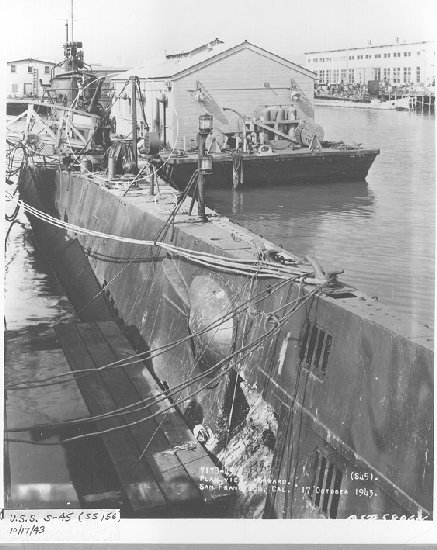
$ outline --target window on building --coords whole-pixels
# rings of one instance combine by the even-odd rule
[[[391,57],[391,53],[384,53],[384,58],[390,58]]]
[[[381,68],[376,68],[375,71],[375,79],[380,81],[381,79]]]
[[[313,58],[313,62],[318,62],[318,58]]]
[[[419,51],[417,51],[417,55],[420,55],[421,52]]]
[[[16,66],[15,64],[11,64],[11,72],[14,73],[16,72]]]
[[[32,66],[28,66],[27,71],[29,72],[27,73],[31,73],[33,72],[33,68]]]
[[[325,82],[325,72],[324,70],[320,70],[319,73],[319,80],[321,83]]]
[[[341,80],[344,84],[346,82],[347,74],[347,70],[345,69],[341,69]]]
[[[403,72],[403,82],[405,83],[409,83],[411,80],[411,67],[404,67]]]
[[[371,58],[372,56],[370,54],[366,54],[365,57],[367,59]]]
[[[320,58],[319,60],[320,62],[324,62],[325,60],[325,58]]]
[[[411,52],[404,52],[404,57],[411,56]]]
[[[394,52],[393,57],[399,57],[401,56],[401,52]]]
[[[389,81],[390,81],[390,72],[391,72],[390,68],[384,68],[383,72],[384,78],[384,80]]]
[[[381,54],[375,54],[375,58],[381,58]]]
[[[332,58],[326,58],[327,63],[328,62],[331,62],[332,60]]]
[[[420,77],[421,79],[421,75],[420,66],[417,66],[416,69],[416,83],[420,83],[421,82]]]
[[[49,66],[45,66],[45,74],[50,74],[50,68]]]
[[[354,69],[349,69],[349,83],[352,84],[353,84],[355,80],[354,79]]]
[[[358,54],[357,59],[363,59],[363,55],[359,55]]]
[[[333,72],[333,82],[335,83],[339,83],[339,69],[334,69]]]
[[[394,68],[393,69],[393,83],[400,83],[400,74],[401,70],[400,67],[396,67]]]
[[[326,72],[326,82],[329,83],[331,82],[331,70],[328,69]]]
[[[349,60],[354,60],[354,56],[349,56]]]

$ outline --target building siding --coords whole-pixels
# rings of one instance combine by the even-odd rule
[[[192,143],[196,136],[199,115],[207,111],[217,115],[214,124],[223,130],[235,131],[235,116],[225,113],[226,119],[222,118],[213,103],[207,100],[204,104],[195,99],[192,92],[196,90],[198,81],[203,86],[214,101],[221,107],[230,107],[247,116],[255,115],[256,109],[263,105],[291,105],[290,92],[292,78],[301,91],[301,99],[296,105],[299,118],[310,120],[314,119],[313,96],[313,78],[247,48],[236,52],[218,61],[174,81],[172,90],[179,123],[179,131],[177,147],[183,147],[184,137],[186,143]],[[270,87],[264,87],[266,82]]]
[[[171,95],[168,91],[164,81],[152,81],[140,80],[140,88],[145,99],[145,112],[147,122],[151,131],[155,131],[157,126],[156,100],[166,97],[168,102],[167,111],[167,117],[172,110],[172,99]],[[131,131],[131,117],[132,113],[131,90],[131,86],[130,82],[125,88],[125,81],[114,80],[113,83],[115,93],[116,101],[111,111],[116,120],[117,130],[117,134],[126,135]],[[139,101],[137,103],[137,118],[138,122],[142,121],[141,107]],[[173,126],[172,122],[169,126]]]
[[[167,99],[166,119],[167,145],[179,148],[195,146],[199,115],[206,112],[213,114],[215,127],[231,132],[238,130],[238,117],[228,113],[223,113],[219,107],[230,107],[247,116],[253,115],[261,105],[291,105],[290,90],[292,79],[300,90],[301,98],[296,105],[298,117],[307,120],[314,120],[313,94],[315,81],[312,77],[253,50],[249,46],[219,59],[171,81],[161,80],[142,80],[140,85],[146,99],[146,116],[152,130],[157,130],[156,99],[165,95]],[[117,121],[117,133],[127,135],[131,128],[131,110],[129,98],[119,100],[112,111]],[[212,100],[208,99],[204,102],[196,101],[193,92],[198,88],[198,81],[202,85]],[[117,96],[124,84],[122,80],[113,80]],[[131,92],[129,84],[125,91],[130,98]],[[140,110],[137,118],[140,120]]]

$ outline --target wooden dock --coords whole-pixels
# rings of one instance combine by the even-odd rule
[[[110,458],[122,492],[123,500],[134,516],[147,517],[173,517],[190,514],[190,510],[198,517],[205,515],[214,515],[214,509],[225,509],[227,501],[226,480],[220,473],[215,473],[213,477],[221,481],[211,490],[201,489],[201,475],[205,476],[205,468],[216,468],[214,464],[204,448],[196,439],[177,410],[173,407],[169,413],[165,412],[151,419],[131,427],[109,432],[100,436]],[[77,383],[91,416],[100,415],[145,399],[162,391],[142,361],[135,364],[75,375]],[[94,369],[136,354],[129,343],[115,323],[111,321],[56,325],[55,330],[71,369],[75,371]],[[94,425],[100,431],[138,421],[152,414],[171,407],[170,401],[166,399],[137,412],[126,413],[122,416],[98,420]],[[206,477],[211,477],[211,469]]]

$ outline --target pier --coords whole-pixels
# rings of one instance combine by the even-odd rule
[[[410,107],[412,110],[416,110],[416,112],[425,113],[435,113],[435,94],[431,93],[427,94],[416,93],[412,96],[410,96]]]
[[[224,488],[228,483],[220,473],[213,476],[223,483],[217,490],[201,489],[201,475],[218,470],[203,446],[198,442],[180,414],[162,394],[162,390],[115,323],[108,321],[91,323],[59,323],[42,339],[32,337],[31,360],[36,372],[43,376],[47,374],[43,364],[48,360],[47,349],[54,350],[56,362],[62,365],[62,372],[68,364],[91,417],[100,417],[74,425],[64,418],[60,425],[39,425],[29,430],[33,443],[43,444],[56,434],[67,455],[67,462],[71,464],[81,457],[79,464],[85,471],[77,466],[70,469],[73,485],[60,488],[73,499],[75,489],[80,507],[117,507],[130,517],[200,517],[213,513],[217,517],[221,503],[229,503]],[[95,460],[112,480],[98,484],[89,481],[99,476],[91,471]],[[122,415],[113,412],[147,401],[148,406],[129,411]],[[11,471],[9,493],[17,493],[13,486],[15,475]],[[26,392],[30,400],[38,389],[17,389]],[[61,391],[67,399],[65,386],[60,384]],[[104,368],[115,363],[117,368]],[[14,447],[20,443],[8,443]],[[13,427],[6,422],[7,429]]]

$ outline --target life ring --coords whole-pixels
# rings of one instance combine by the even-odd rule
[[[258,150],[258,154],[261,155],[266,155],[273,154],[273,151],[271,147],[267,145],[261,145]]]

